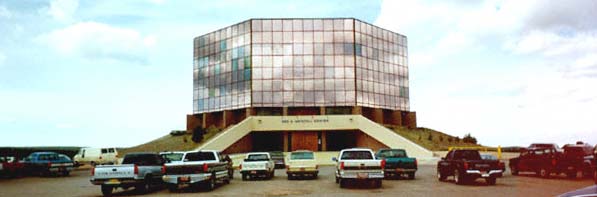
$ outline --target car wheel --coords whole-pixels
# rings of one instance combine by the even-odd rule
[[[460,185],[464,184],[465,180],[464,182],[464,177],[462,177],[459,171],[460,170],[455,170],[454,173],[454,180],[456,184]]]
[[[515,176],[519,174],[519,172],[516,166],[512,166],[510,167],[511,169],[511,174]]]
[[[338,182],[339,180],[339,187],[341,188],[345,188],[347,183],[346,184],[346,180],[341,178],[339,178]]]
[[[550,172],[545,168],[541,168],[539,172],[539,175],[543,178],[549,178],[550,176]]]
[[[292,180],[293,178],[292,174],[288,174],[287,176],[287,180]]]
[[[242,180],[244,181],[248,180],[248,175],[244,173],[242,175]]]
[[[337,177],[335,177],[335,183],[339,183],[339,178]]]
[[[318,174],[316,173],[314,174],[313,175],[313,179],[318,179]]]
[[[382,186],[382,180],[380,179],[376,179],[375,178],[374,183],[375,188],[381,188]]]
[[[408,174],[408,179],[413,180],[415,179],[415,173],[413,172]]]
[[[232,180],[234,177],[234,170],[232,169],[231,168],[228,172],[229,179]]]
[[[178,189],[178,185],[176,184],[168,184],[168,190],[171,192],[176,192]]]
[[[210,191],[214,190],[216,186],[216,182],[215,177],[213,174],[210,179],[208,181],[206,185],[206,189],[209,191]]]
[[[593,178],[596,185],[597,183],[597,170],[594,170],[593,174]]]
[[[486,178],[486,183],[489,185],[495,185],[496,184],[496,180],[498,179],[494,178]]]
[[[444,181],[446,180],[446,176],[442,174],[440,170],[437,171],[437,176],[438,180],[443,182]]]
[[[101,191],[103,196],[111,196],[114,189],[114,187],[113,186],[105,185],[101,185]]]

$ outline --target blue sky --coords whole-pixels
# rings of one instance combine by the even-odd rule
[[[0,146],[61,145],[92,146],[133,146],[167,134],[170,130],[185,129],[185,115],[192,112],[192,39],[197,36],[251,18],[280,17],[354,17],[408,36],[411,95],[411,109],[417,112],[419,125],[461,136],[470,132],[486,145],[525,145],[532,142],[572,143],[579,140],[597,143],[597,129],[594,118],[597,113],[597,48],[597,5],[594,1],[524,1],[301,1],[181,1],[159,0],[117,1],[88,1],[66,0],[32,1],[0,0]]]

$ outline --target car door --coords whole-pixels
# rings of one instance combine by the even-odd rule
[[[518,166],[519,171],[529,171],[529,164],[528,166],[529,160],[529,152],[531,151],[524,151],[522,152],[521,152],[519,157]]]

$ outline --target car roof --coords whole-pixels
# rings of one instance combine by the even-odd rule
[[[294,152],[292,153],[297,152],[312,152],[314,151],[306,150],[296,150],[291,152]]]
[[[347,149],[343,149],[342,151],[372,151],[371,149],[365,148],[351,148]]]
[[[55,152],[51,152],[47,151],[45,152],[35,152],[31,154],[37,154],[35,155],[40,154],[59,154]]]
[[[247,155],[252,154],[269,154],[269,152],[251,152],[247,153]]]

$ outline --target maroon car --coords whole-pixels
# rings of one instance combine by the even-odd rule
[[[0,155],[0,176],[4,176],[13,177],[18,176],[22,174],[24,168],[24,164],[18,161],[16,156]]]
[[[549,178],[551,174],[558,174],[565,173],[570,178],[587,175],[592,173],[590,168],[593,158],[592,154],[587,156],[585,148],[580,145],[567,145],[562,153],[554,148],[532,148],[522,151],[519,157],[510,159],[510,169],[513,175],[517,175],[521,172],[533,172],[544,178]]]

